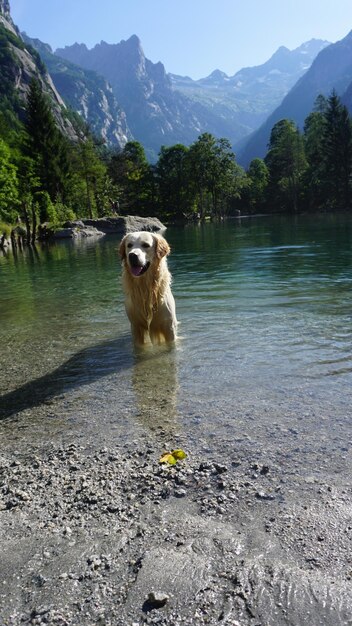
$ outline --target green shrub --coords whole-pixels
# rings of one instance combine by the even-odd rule
[[[56,210],[47,191],[39,191],[34,193],[33,198],[33,202],[36,207],[39,218],[40,223],[50,222],[54,222],[56,219]]]
[[[61,223],[67,221],[71,221],[76,219],[76,215],[73,210],[68,207],[64,204],[60,202],[55,203],[57,204],[53,204],[56,215],[56,221],[57,223]]]
[[[4,234],[7,240],[8,238],[9,240],[13,226],[10,224],[0,221],[0,239]]]

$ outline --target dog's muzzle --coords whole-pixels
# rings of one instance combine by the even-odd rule
[[[131,272],[133,276],[138,277],[145,273],[149,267],[150,263],[148,262],[145,264],[141,264],[140,260],[137,254],[132,252],[128,255],[129,264]]]

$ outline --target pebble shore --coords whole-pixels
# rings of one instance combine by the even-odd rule
[[[330,625],[351,624],[352,606],[352,536],[351,490],[314,480],[297,485],[297,477],[287,477],[272,459],[258,460],[246,454],[225,460],[188,454],[187,458],[173,466],[159,463],[161,452],[151,440],[97,449],[70,444],[15,458],[0,457],[0,623],[5,626],[16,626],[30,624],[131,626],[157,624],[165,626],[219,624],[230,626]]]

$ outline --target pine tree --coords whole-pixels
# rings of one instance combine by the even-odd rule
[[[25,151],[35,162],[36,172],[43,190],[48,192],[53,202],[58,199],[65,201],[66,190],[68,185],[69,171],[69,154],[67,142],[57,127],[49,102],[43,93],[40,84],[36,79],[32,79],[28,93],[26,113],[26,125],[27,137]]]
[[[15,222],[19,209],[18,186],[17,170],[15,166],[11,161],[11,151],[5,142],[0,137],[0,221],[3,221],[7,223]]]
[[[351,195],[352,153],[352,132],[351,121],[346,107],[341,102],[335,91],[333,91],[327,102],[327,106],[324,115],[325,120],[323,138],[323,175],[322,186],[327,206],[333,208],[344,209],[350,205]]]
[[[312,209],[319,209],[323,207],[325,203],[325,196],[322,182],[324,178],[324,144],[325,122],[325,117],[322,111],[315,110],[306,118],[304,126],[304,140],[305,152],[307,160],[307,168],[304,179],[305,187],[305,193],[307,206]]]

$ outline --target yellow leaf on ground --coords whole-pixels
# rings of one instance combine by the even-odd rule
[[[172,456],[174,456],[177,460],[181,460],[187,457],[187,454],[183,451],[185,450],[180,449],[176,449],[171,452]]]
[[[171,453],[166,453],[165,455],[164,453],[160,459],[160,463],[168,463],[172,465],[176,464],[177,460]]]

